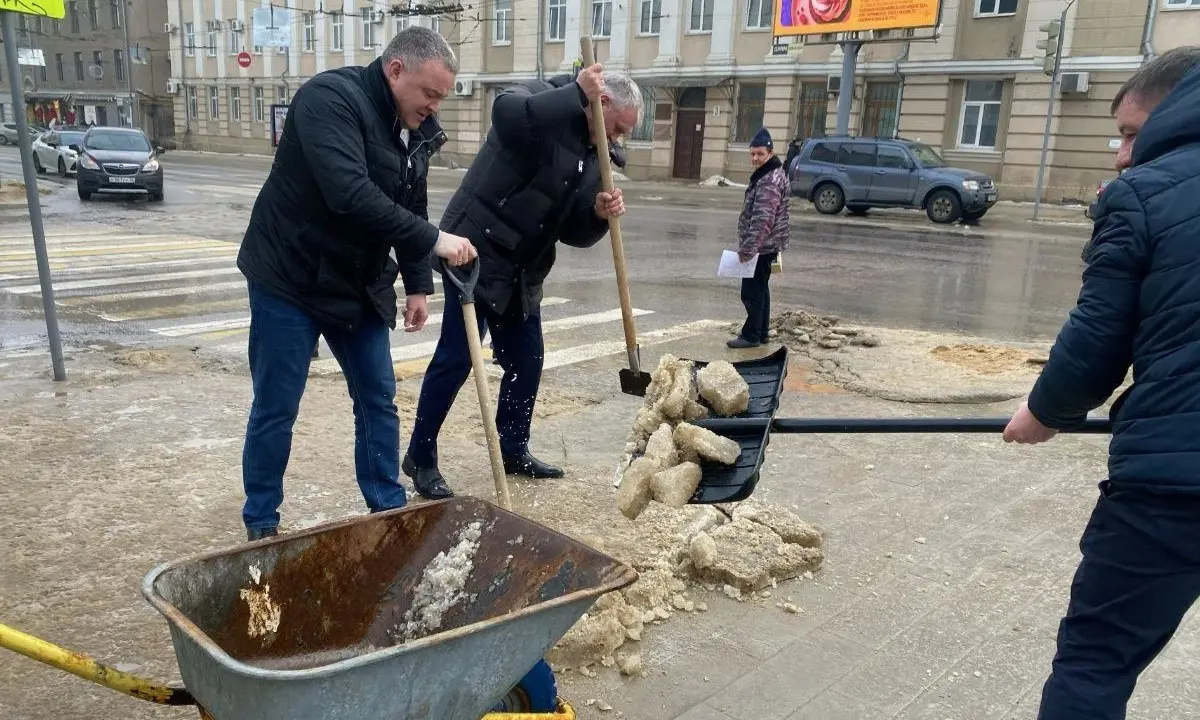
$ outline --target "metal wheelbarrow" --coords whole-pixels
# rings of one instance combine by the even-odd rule
[[[553,675],[542,657],[603,594],[628,586],[638,577],[631,568],[564,535],[476,498],[454,498],[350,519],[164,564],[149,573],[142,584],[145,597],[167,620],[185,689],[158,687],[0,625],[0,645],[136,697],[170,705],[200,705],[202,717],[217,720],[429,720],[574,719],[574,710],[556,696]],[[530,694],[547,694],[555,709],[543,714],[495,713],[494,709],[520,707]],[[432,585],[426,569],[470,549],[471,530],[478,532],[473,559],[450,567]],[[468,568],[461,587],[449,578]]]

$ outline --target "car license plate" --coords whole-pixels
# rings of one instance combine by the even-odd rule
[[[136,179],[133,177],[109,177],[108,179],[110,183],[117,184],[134,184]]]
[[[987,202],[993,202],[997,200],[998,195],[995,193],[988,193],[985,197]]]

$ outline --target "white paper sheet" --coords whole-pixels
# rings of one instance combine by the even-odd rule
[[[737,278],[753,278],[758,260],[758,255],[753,256],[750,260],[744,263],[740,261],[738,253],[730,250],[724,250],[721,257],[717,273],[718,277]]]

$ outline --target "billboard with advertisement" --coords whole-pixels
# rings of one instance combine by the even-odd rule
[[[289,106],[280,104],[272,104],[270,107],[270,118],[272,147],[278,147],[283,133],[287,113]]]
[[[941,0],[779,0],[774,21],[774,36],[779,37],[875,30],[887,30],[932,27],[938,24]]]

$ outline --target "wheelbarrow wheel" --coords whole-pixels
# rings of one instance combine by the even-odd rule
[[[547,713],[556,712],[558,705],[558,698],[556,682],[552,668],[542,659],[518,682],[492,710],[498,713]]]

